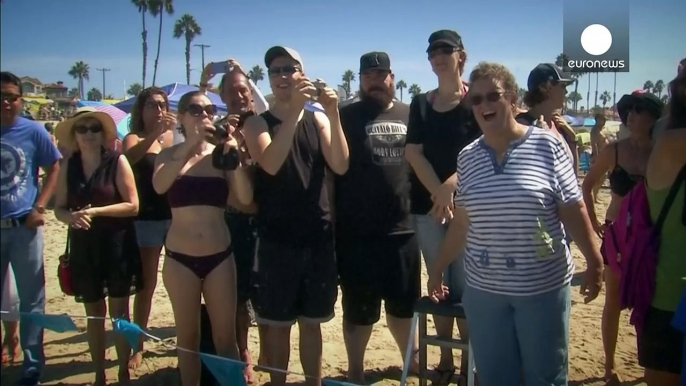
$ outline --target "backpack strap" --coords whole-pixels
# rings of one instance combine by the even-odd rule
[[[418,95],[418,102],[420,106],[420,112],[422,120],[424,124],[427,122],[427,118],[428,100],[428,93],[422,93]]]
[[[671,207],[682,184],[686,185],[686,164],[684,164],[677,176],[673,184],[663,205],[657,220],[655,224],[654,229],[657,234],[661,234],[661,229],[665,221]],[[682,217],[686,217],[684,214]],[[686,219],[682,218],[682,220],[686,220]]]

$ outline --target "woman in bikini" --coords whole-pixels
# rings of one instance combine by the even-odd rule
[[[622,96],[617,108],[622,122],[630,131],[629,138],[616,142],[600,151],[582,185],[583,194],[589,216],[597,234],[602,238],[606,225],[611,223],[618,216],[622,200],[638,182],[643,180],[652,148],[651,133],[656,121],[662,114],[663,104],[655,95],[641,91]],[[602,318],[602,333],[605,356],[605,378],[608,385],[619,385],[620,381],[615,371],[614,356],[617,340],[621,307],[619,290],[620,278],[619,273],[612,269],[606,269],[610,263],[602,247],[605,266],[604,279],[606,284],[605,301]],[[604,224],[597,218],[595,209],[594,188],[598,183],[604,180],[608,172],[611,192],[611,201],[605,216]]]
[[[213,118],[217,110],[208,97],[200,92],[190,92],[181,97],[178,107],[178,118],[185,141],[162,151],[157,158],[153,178],[153,187],[158,194],[166,194],[171,208],[172,220],[165,244],[166,256],[163,271],[163,278],[174,312],[179,348],[178,353],[182,384],[186,386],[198,386],[200,376],[199,357],[194,352],[199,349],[199,318],[202,294],[206,304],[212,327],[213,340],[218,355],[239,360],[235,330],[236,310],[236,270],[229,231],[224,220],[224,210],[230,191],[244,205],[251,204],[253,196],[252,186],[246,172],[240,165],[233,170],[220,170],[213,165],[213,152],[216,147],[207,141],[214,133]],[[237,149],[237,142],[230,133],[218,150],[228,156],[231,149]]]

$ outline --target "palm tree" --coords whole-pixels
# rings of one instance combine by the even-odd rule
[[[115,98],[112,94],[108,94],[102,99],[107,100],[114,100]]]
[[[146,76],[147,60],[147,53],[148,49],[147,40],[147,33],[145,21],[145,15],[148,10],[148,0],[131,0],[132,4],[137,7],[138,11],[142,17],[142,31],[141,35],[142,37],[143,57],[142,80],[142,86],[145,87]]]
[[[71,98],[79,96],[79,89],[77,88],[71,88],[68,93],[68,96]]]
[[[154,68],[152,85],[155,86],[156,76],[160,54],[162,33],[163,18],[165,11],[167,15],[173,15],[174,11],[173,0],[148,0],[148,7],[150,14],[154,17],[159,17],[159,30],[157,46],[157,51],[156,58],[154,64]]]
[[[527,90],[523,88],[518,88],[518,106],[522,107],[523,105],[524,107],[524,100],[523,102],[524,96],[526,94]]]
[[[102,94],[100,90],[95,87],[88,91],[87,98],[87,100],[92,101],[99,101],[103,99],[102,96]]]
[[[569,61],[569,57],[566,54],[562,53],[557,56],[555,63],[558,67],[560,67],[564,70],[566,66]]]
[[[351,95],[351,82],[355,81],[355,75],[353,71],[351,70],[346,70],[342,77],[343,85],[343,87],[346,92],[346,99],[350,97]]]
[[[643,86],[643,90],[650,92],[651,92],[654,87],[654,85],[652,81],[649,80],[645,82]]]
[[[190,50],[191,44],[195,37],[200,36],[202,32],[201,28],[197,23],[193,16],[189,14],[185,14],[175,22],[173,37],[178,39],[184,37],[186,45],[185,51],[186,65],[186,74],[187,84],[190,84]]]
[[[589,72],[584,72],[581,74],[586,75],[588,75],[588,84],[587,99],[587,103],[586,110],[589,111],[590,109],[590,100],[591,79],[591,73]]]
[[[660,80],[656,81],[654,86],[653,87],[653,92],[659,97],[661,97],[661,93],[662,93],[665,87],[665,84],[663,80]]]
[[[598,90],[599,76],[599,72],[596,72],[596,82],[595,95],[594,104],[593,108],[594,108],[598,106]]]
[[[84,91],[84,84],[83,80],[89,80],[89,65],[82,61],[77,61],[72,67],[69,71],[68,74],[74,78],[74,79],[78,79],[79,96],[82,100],[85,94]]]
[[[409,88],[408,92],[413,98],[420,94],[421,94],[421,89],[419,85],[417,84],[412,84]]]
[[[403,100],[403,92],[406,87],[407,89],[407,85],[405,81],[403,80],[399,80],[396,85],[396,90],[400,90],[401,96],[401,103]]]
[[[142,85],[139,83],[134,83],[130,85],[127,91],[127,93],[128,95],[137,96],[143,89]]]
[[[665,104],[669,103],[668,102],[668,95],[664,95],[660,97],[660,100]]]
[[[255,85],[260,81],[264,79],[264,72],[262,68],[258,65],[255,65],[249,72],[248,77],[252,80]]]
[[[579,101],[583,100],[582,99],[582,95],[576,91],[574,91],[567,95],[567,99],[572,102],[574,106],[577,106]],[[575,111],[576,113],[576,109],[575,107]]]
[[[611,95],[609,91],[605,91],[601,94],[600,99],[601,100],[603,105],[603,109],[605,109],[606,105],[609,101],[611,99]]]

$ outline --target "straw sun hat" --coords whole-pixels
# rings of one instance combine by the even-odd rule
[[[78,146],[73,129],[74,124],[84,118],[93,118],[98,120],[103,127],[103,146],[107,147],[109,143],[117,138],[116,126],[111,116],[106,113],[99,111],[92,107],[83,107],[76,110],[75,114],[69,119],[63,122],[59,123],[55,131],[55,135],[60,145],[74,150],[78,150]]]

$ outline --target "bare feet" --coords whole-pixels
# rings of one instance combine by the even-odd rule
[[[605,379],[606,381],[605,386],[621,386],[622,384],[621,380],[617,374],[609,374],[611,375],[606,375]]]
[[[347,378],[347,382],[358,385],[362,385],[366,384],[365,375],[364,377],[364,372],[359,373],[349,372],[348,371]]]
[[[247,363],[247,366],[244,374],[246,383],[251,384],[254,382],[254,375],[251,357],[249,350],[245,350],[241,351],[240,355],[240,359],[244,362]]]
[[[19,337],[15,335],[10,337],[6,336],[3,342],[2,347],[2,365],[7,365],[16,363],[19,361],[21,354],[21,348],[19,344]]]
[[[143,359],[142,355],[142,351],[139,351],[131,356],[128,363],[128,368],[131,370],[135,370],[139,368],[142,364]]]

